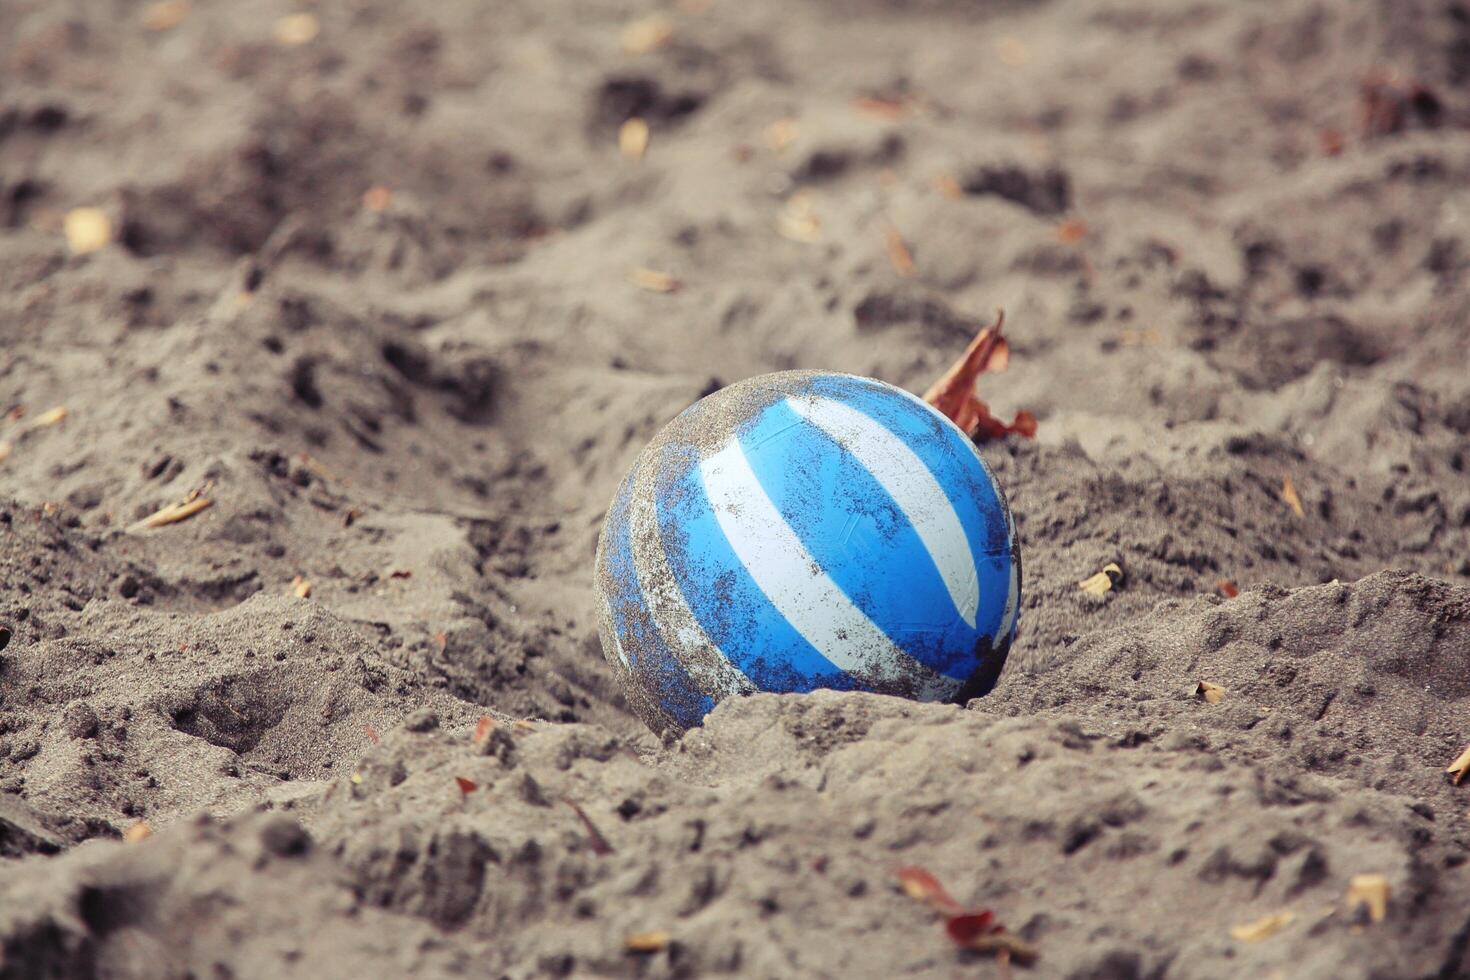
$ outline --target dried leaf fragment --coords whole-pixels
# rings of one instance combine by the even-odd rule
[[[112,240],[112,228],[110,219],[102,209],[88,206],[75,208],[67,212],[63,221],[63,232],[69,249],[73,255],[85,255],[99,250],[107,246]]]
[[[1288,505],[1299,519],[1305,516],[1303,504],[1291,478],[1287,476],[1284,480],[1280,493],[1281,499]]]
[[[1086,593],[1100,597],[1120,585],[1124,577],[1122,568],[1115,562],[1109,562],[1101,571],[1077,583],[1079,588]]]
[[[191,13],[191,0],[160,0],[145,8],[142,20],[146,29],[154,31],[165,31],[177,26]]]
[[[68,409],[64,406],[57,406],[34,418],[32,426],[36,428],[54,426],[65,420],[68,416]]]
[[[279,44],[285,46],[300,46],[309,43],[319,35],[320,27],[317,17],[310,13],[300,12],[279,18],[275,23],[273,30],[273,38]]]
[[[961,356],[924,395],[924,400],[953,421],[963,431],[977,441],[1000,438],[1013,433],[1029,438],[1034,437],[1037,427],[1036,418],[1029,412],[1020,410],[1008,425],[992,415],[987,404],[976,396],[975,387],[978,376],[988,370],[1000,371],[1009,364],[1009,346],[1001,332],[1004,324],[1004,310],[998,310],[995,322],[990,326],[981,329]]]
[[[1354,876],[1350,881],[1345,900],[1350,913],[1361,907],[1366,907],[1370,921],[1374,923],[1381,922],[1386,917],[1391,888],[1385,875],[1379,874],[1363,874]]]
[[[805,243],[815,243],[821,240],[821,223],[816,213],[812,196],[804,192],[798,192],[787,199],[777,218],[777,230],[784,237],[790,240]]]
[[[1239,589],[1234,581],[1226,579],[1218,579],[1216,585],[1218,591],[1227,598],[1236,598],[1239,594]]]
[[[626,24],[621,33],[621,44],[624,52],[631,55],[642,55],[666,46],[672,40],[674,33],[674,23],[667,17],[657,13]]]
[[[779,153],[798,139],[800,134],[800,129],[798,120],[788,117],[775,120],[764,128],[763,137],[766,144],[773,152]]]
[[[964,912],[949,916],[945,923],[946,931],[955,942],[961,945],[967,945],[982,936],[989,934],[995,930],[994,913],[989,909],[970,912]]]
[[[1223,701],[1227,692],[1224,687],[1207,681],[1199,681],[1193,695],[1209,704],[1218,704]]]
[[[618,138],[619,150],[625,158],[635,161],[641,160],[645,154],[650,141],[650,129],[648,123],[640,117],[631,117],[623,122],[619,129]]]
[[[298,575],[293,578],[291,585],[292,591],[296,597],[303,599],[309,598],[312,592],[312,583],[303,576]]]
[[[1058,240],[1064,244],[1075,244],[1083,239],[1087,235],[1088,226],[1085,220],[1073,217],[1058,225],[1056,231]]]
[[[475,791],[479,788],[477,783],[467,778],[460,776],[456,776],[455,779],[456,784],[463,797]]]
[[[950,174],[940,174],[933,179],[933,186],[944,196],[953,200],[959,200],[965,196],[963,188],[957,178]]]
[[[0,442],[0,462],[4,462],[11,455],[13,448],[9,442]]]
[[[374,185],[364,192],[362,201],[365,208],[370,211],[377,213],[385,212],[392,202],[392,190],[382,185]]]
[[[1289,910],[1283,910],[1254,921],[1232,927],[1231,934],[1236,941],[1255,943],[1266,939],[1280,931],[1294,920],[1294,913]]]
[[[570,799],[562,800],[574,810],[587,832],[591,848],[596,855],[605,856],[613,853],[614,849],[593,822],[582,807]]]
[[[884,96],[863,96],[854,100],[853,105],[858,112],[880,119],[891,121],[901,118],[907,110],[907,104],[900,98]]]
[[[1022,966],[1029,966],[1039,958],[1039,950],[1033,945],[1024,941],[1014,934],[1007,931],[998,929],[972,938],[963,942],[956,941],[965,948],[973,951],[991,954],[999,958],[1003,957]]]
[[[1470,773],[1470,745],[1464,750],[1449,767],[1446,772],[1452,776],[1452,784],[1458,786],[1468,771]]]
[[[664,294],[676,292],[682,284],[678,279],[667,273],[643,267],[639,267],[632,270],[629,274],[630,281],[639,288],[647,291]]]
[[[898,275],[905,278],[913,278],[916,274],[916,267],[911,253],[897,227],[890,225],[885,229],[885,241],[887,253],[890,261]]]
[[[671,934],[663,930],[651,930],[651,931],[636,933],[628,935],[625,940],[625,947],[629,952],[638,953],[655,953],[667,948],[672,939]]]
[[[940,911],[950,915],[956,915],[962,912],[962,907],[948,892],[932,873],[919,866],[910,865],[900,867],[896,873],[904,893],[912,899],[923,902]]]
[[[150,837],[153,832],[151,827],[146,821],[140,820],[129,826],[124,832],[123,837],[126,842],[131,843],[138,843]]]
[[[488,738],[496,723],[494,719],[488,715],[483,715],[478,719],[473,738],[475,744],[483,744]]]
[[[211,506],[213,501],[204,497],[193,497],[184,501],[166,506],[143,519],[138,525],[148,528],[156,528],[180,522],[189,518]]]

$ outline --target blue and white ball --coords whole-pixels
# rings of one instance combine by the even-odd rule
[[[601,644],[636,710],[655,732],[676,734],[698,724],[721,698],[755,692],[807,692],[821,688],[878,692],[931,701],[958,700],[988,692],[1001,670],[1017,628],[1021,574],[1017,536],[1004,496],[973,444],[952,422],[907,392],[875,380],[840,374],[799,371],[766,375],[735,384],[697,402],[668,424],[640,454],[613,501],[599,539],[595,574],[601,609]]]

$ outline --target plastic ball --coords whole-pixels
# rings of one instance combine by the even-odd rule
[[[727,387],[697,402],[669,423],[641,453],[614,497],[599,538],[595,571],[602,647],[638,715],[659,734],[676,734],[699,724],[717,702],[732,695],[829,689],[871,691],[930,701],[958,701],[987,692],[999,674],[1014,638],[1019,612],[1021,569],[1015,528],[1003,494],[972,442],[951,421],[911,394],[879,381],[849,375],[800,371],[764,375]]]

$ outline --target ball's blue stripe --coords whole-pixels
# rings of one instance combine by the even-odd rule
[[[697,458],[668,446],[659,465],[663,481],[657,496],[658,521],[668,564],[690,610],[711,640],[760,690],[785,693],[806,692],[821,688],[853,690],[855,681],[820,654],[771,603],[729,545],[719,525],[700,478]]]
[[[899,647],[935,671],[963,682],[980,666],[974,650],[980,635],[965,622],[950,596],[932,555],[888,490],[842,445],[780,401],[765,408],[739,435],[742,447],[766,494],[818,564],[858,608]]]
[[[936,412],[908,394],[870,380],[847,376],[823,375],[810,381],[812,393],[840,400],[897,434],[925,463],[949,499],[965,529],[972,554],[977,557],[981,610],[991,611],[976,621],[977,632],[993,637],[1004,624],[1004,598],[1009,592],[1013,544],[1012,531],[1006,519],[1007,509],[992,478],[979,459],[972,442]],[[1002,597],[992,604],[989,597]]]
[[[903,439],[917,455],[924,459],[965,526],[973,555],[1008,553],[1013,543],[997,488],[978,458],[973,443],[935,411],[910,395],[870,380],[846,376],[826,375],[813,378],[809,385],[814,393],[840,400],[878,422]]]
[[[628,511],[638,473],[636,468],[620,489],[607,518],[610,535],[603,559],[612,574],[608,578],[612,591],[608,598],[614,625],[629,661],[651,683],[651,692],[665,710],[686,728],[699,724],[714,705],[713,698],[698,689],[688,672],[665,643],[640,589],[634,562]]]

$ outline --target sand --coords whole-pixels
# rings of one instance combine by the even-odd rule
[[[0,975],[7,977],[792,977],[1003,976],[997,957],[952,943],[936,910],[904,893],[899,868],[928,868],[964,908],[986,909],[1039,958],[1016,974],[1071,978],[1470,978],[1470,789],[1445,773],[1470,736],[1470,7],[1424,2],[690,0],[662,7],[596,2],[77,5],[14,0],[0,7],[0,508]],[[1006,311],[1011,367],[980,382],[997,415],[1034,411],[1039,434],[982,447],[1015,509],[1026,572],[1020,635],[994,693],[960,707],[830,692],[729,701],[684,738],[662,743],[633,715],[599,651],[591,559],[608,499],[644,443],[699,395],[767,370],[839,369],[923,392],[999,307]],[[1383,915],[1346,897],[1361,875],[1388,885]],[[633,116],[649,124],[642,155],[619,150],[619,129]],[[1101,596],[1077,586],[1112,561],[1122,580]],[[144,519],[185,500],[209,506],[156,528]]]

